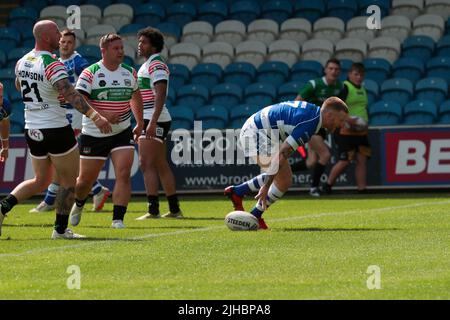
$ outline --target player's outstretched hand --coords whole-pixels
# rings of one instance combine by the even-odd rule
[[[99,114],[98,115],[94,122],[98,129],[103,133],[107,134],[112,132],[111,124],[110,123],[105,117]]]
[[[267,195],[270,187],[265,184],[263,184],[259,190],[258,194],[255,197],[255,199],[259,200],[264,211],[265,210],[267,209]]]

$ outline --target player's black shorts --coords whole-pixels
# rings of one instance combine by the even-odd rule
[[[326,140],[328,133],[328,131],[324,128],[320,128],[316,135],[320,136],[325,140]]]
[[[338,148],[338,154],[339,160],[348,160],[350,161],[354,159],[357,151],[367,157],[371,157],[371,150],[367,135],[341,135],[337,130],[333,136],[336,144]]]
[[[160,139],[161,141],[165,141],[169,132],[171,125],[171,121],[166,121],[168,122],[157,122],[156,133],[156,138]],[[144,127],[141,136],[145,136],[146,130],[147,127],[150,121],[151,120],[145,119],[144,120]]]
[[[134,149],[134,144],[135,144],[131,127],[129,127],[121,132],[117,134],[112,136],[102,137],[95,137],[85,134],[81,134],[79,138],[80,142],[80,158],[87,159],[93,159],[106,160],[110,154],[110,153],[120,149]]]
[[[69,153],[77,147],[77,141],[75,138],[72,126],[68,125],[60,128],[42,129],[25,129],[25,135],[31,156],[38,159],[46,159],[49,155],[54,156],[63,156]]]

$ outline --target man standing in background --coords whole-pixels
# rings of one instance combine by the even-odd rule
[[[325,75],[321,78],[311,80],[301,88],[297,97],[296,100],[305,101],[321,106],[326,99],[332,96],[336,96],[340,97],[341,92],[344,87],[343,83],[339,80],[340,70],[340,62],[336,59],[331,59],[326,62],[324,71]],[[318,197],[320,196],[319,187],[320,179],[325,170],[326,166],[331,158],[331,154],[329,149],[325,142],[327,135],[326,129],[322,128],[319,132],[313,135],[308,143],[308,157],[306,163],[308,168],[313,168],[313,173],[311,187],[309,192],[311,196]]]
[[[143,175],[148,201],[148,212],[136,220],[142,220],[161,217],[159,209],[159,199],[158,194],[160,180],[166,195],[169,206],[169,212],[163,215],[164,218],[183,218],[176,192],[174,176],[167,160],[166,138],[171,126],[171,117],[165,104],[169,82],[169,70],[161,55],[164,44],[164,40],[163,36],[159,30],[152,28],[147,28],[139,32],[138,36],[139,40],[138,49],[139,55],[145,57],[146,61],[141,67],[138,73],[139,85],[142,94],[144,107],[144,129],[143,133],[139,139],[139,151],[140,167]]]
[[[367,93],[363,85],[365,69],[363,64],[359,63],[353,63],[348,73],[348,79],[344,83],[344,89],[341,95],[349,108],[349,112],[350,116],[357,117],[361,127],[354,129],[348,127],[344,127],[334,133],[334,139],[338,147],[339,161],[335,164],[330,172],[327,183],[323,185],[323,192],[329,194],[336,180],[339,176],[347,167],[352,160],[356,160],[355,176],[359,193],[364,193],[366,189],[367,158],[371,157],[371,150],[368,138],[368,132],[367,128],[368,120],[368,110],[367,112],[368,102]]]

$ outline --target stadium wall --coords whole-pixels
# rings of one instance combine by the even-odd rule
[[[368,189],[433,189],[450,187],[450,126],[410,127],[406,125],[396,127],[376,127],[369,130],[369,138],[373,155],[368,161]],[[219,192],[228,185],[240,183],[259,174],[257,166],[249,163],[235,146],[239,131],[231,130],[207,130],[202,132],[186,131],[177,131],[168,137],[169,151],[168,157],[171,159],[178,190],[182,193]],[[6,194],[22,181],[33,177],[31,162],[24,137],[20,135],[11,135],[9,159],[0,165],[0,194]],[[355,189],[354,164],[349,167],[339,178],[334,189]],[[145,194],[142,176],[138,166],[137,151],[132,170],[132,189],[134,194]],[[310,187],[311,176],[309,171],[294,173],[292,190],[306,190]],[[100,179],[105,185],[112,187],[114,183],[114,172],[109,160],[100,174]],[[336,147],[330,135],[327,141],[333,151],[332,163],[336,162],[337,157]],[[297,153],[290,161],[302,161]],[[221,149],[216,147],[222,143]],[[324,174],[323,181],[327,180]]]

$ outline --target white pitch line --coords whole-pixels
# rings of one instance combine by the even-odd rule
[[[181,230],[172,232],[147,234],[130,238],[116,238],[116,239],[92,241],[57,247],[50,247],[30,250],[20,253],[12,253],[0,254],[0,258],[17,257],[47,252],[70,249],[85,247],[98,244],[103,245],[111,245],[118,241],[132,241],[169,236],[174,236],[183,234],[216,230],[226,228],[222,225],[220,226],[212,226],[189,230]],[[369,212],[367,213],[380,212],[417,207],[435,205],[450,204],[450,200],[445,201],[435,202],[428,202],[404,205],[362,210],[356,210],[340,212],[328,212],[294,217],[270,219],[269,222],[279,222],[295,220],[299,220],[324,217],[329,216],[337,216],[355,214]]]

